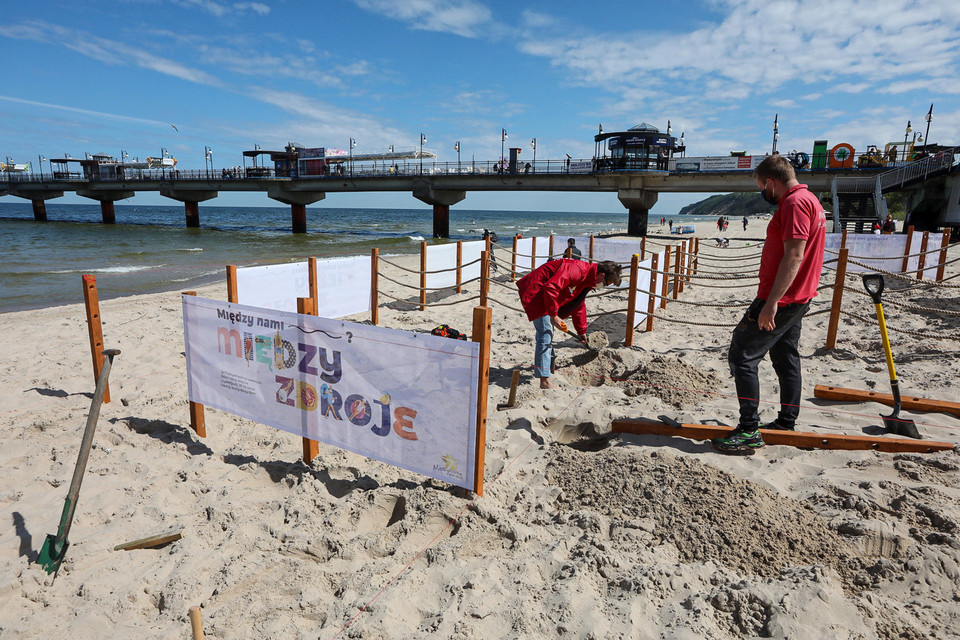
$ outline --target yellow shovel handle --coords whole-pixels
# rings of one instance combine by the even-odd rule
[[[876,303],[875,306],[876,312],[879,322],[888,369],[891,381],[896,381],[897,379],[888,336],[887,329],[881,303]]]

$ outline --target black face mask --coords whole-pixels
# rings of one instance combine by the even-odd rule
[[[768,196],[765,186],[760,191],[762,198],[769,204],[773,205],[777,205],[778,201],[773,198],[772,196]]]

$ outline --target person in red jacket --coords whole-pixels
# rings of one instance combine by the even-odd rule
[[[522,278],[517,283],[521,304],[536,329],[534,376],[540,379],[540,387],[544,389],[554,388],[549,379],[551,375],[551,348],[554,328],[562,328],[561,318],[572,316],[573,324],[581,341],[585,343],[587,338],[587,324],[584,300],[589,291],[601,285],[621,285],[621,265],[610,261],[595,263],[572,259],[550,260]]]

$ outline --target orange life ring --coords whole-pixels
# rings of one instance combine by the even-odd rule
[[[830,150],[829,157],[829,168],[833,169],[852,168],[854,159],[855,151],[854,147],[846,143],[841,143],[836,145]]]

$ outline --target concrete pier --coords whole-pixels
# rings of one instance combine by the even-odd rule
[[[463,200],[466,194],[466,190],[452,190],[436,189],[428,184],[420,182],[414,184],[413,194],[415,198],[433,207],[433,238],[449,238],[449,214],[450,206]]]
[[[105,200],[100,202],[101,210],[102,222],[106,224],[112,224],[116,223],[114,202]]]
[[[32,204],[34,219],[37,221],[47,221],[47,214],[44,200],[33,200]]]
[[[199,203],[194,201],[184,201],[185,217],[185,223],[187,228],[200,228]]]
[[[618,199],[628,210],[628,235],[635,236],[647,236],[649,210],[655,205],[658,199],[658,193],[652,190],[640,189],[620,189],[618,193]]]

